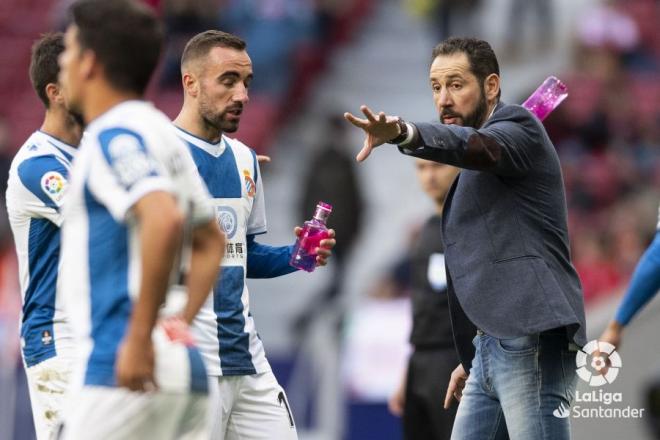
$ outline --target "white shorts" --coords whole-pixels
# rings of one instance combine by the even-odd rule
[[[77,379],[68,397],[63,422],[61,439],[72,440],[154,440],[208,440],[210,433],[208,417],[209,409],[208,378],[199,352],[182,342],[171,340],[162,327],[157,325],[152,334],[155,358],[154,377],[159,390],[152,392],[135,392],[125,388],[94,383],[94,373],[88,362],[84,376],[85,385],[81,386],[83,379],[80,370],[76,370]]]
[[[293,417],[284,391],[271,371],[259,374],[240,376],[210,376],[210,383],[211,411],[210,418],[212,426],[211,440],[297,440],[297,433]]]
[[[54,437],[61,415],[66,393],[70,384],[73,366],[73,360],[68,357],[58,355],[30,367],[26,367],[26,374],[36,435],[38,440],[48,440]]]
[[[60,439],[67,440],[147,440],[151,439],[166,440],[207,440],[209,436],[209,428],[207,420],[208,410],[208,395],[199,393],[190,394],[157,392],[144,393],[134,392],[124,388],[93,386],[85,386],[72,396],[67,416],[61,430]]]

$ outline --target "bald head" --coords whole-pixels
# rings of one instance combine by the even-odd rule
[[[239,37],[232,34],[216,30],[209,30],[198,34],[188,41],[184,49],[181,60],[181,65],[182,73],[187,70],[192,69],[194,65],[202,65],[201,61],[205,59],[212,49],[218,47],[222,47],[232,49],[239,51],[245,51],[247,46],[244,40]]]

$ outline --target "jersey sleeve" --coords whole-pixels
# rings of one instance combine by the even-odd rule
[[[147,146],[144,139],[139,133],[123,128],[110,128],[100,132],[96,140],[99,147],[93,151],[88,179],[90,190],[94,196],[104,204],[116,221],[125,222],[128,213],[135,203],[150,192],[159,191],[174,193],[174,185],[163,164],[159,163]]]
[[[28,159],[21,163],[17,169],[19,178],[22,184],[34,197],[24,201],[25,207],[30,215],[45,218],[60,227],[63,219],[60,211],[68,185],[68,167],[54,155],[43,155]]]
[[[615,320],[624,326],[628,325],[634,316],[656,295],[660,288],[660,229],[656,234],[655,239],[647,249],[640,260],[635,269],[628,289],[621,302],[615,316]]]
[[[251,149],[254,165],[254,177],[256,190],[254,203],[247,223],[247,235],[256,235],[266,233],[267,229],[264,192],[258,161],[256,157],[256,153]]]

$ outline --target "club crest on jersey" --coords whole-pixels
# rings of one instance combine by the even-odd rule
[[[60,173],[56,171],[51,171],[46,173],[42,176],[41,183],[42,188],[45,193],[57,204],[61,203],[65,191],[66,185],[66,181]]]
[[[238,222],[238,218],[235,210],[228,206],[215,206],[216,214],[216,218],[218,223],[222,229],[225,233],[228,239],[232,239],[237,231]]]
[[[49,345],[52,343],[53,339],[51,334],[49,330],[45,330],[42,332],[42,336],[41,340],[43,345]]]
[[[256,193],[256,186],[254,181],[251,177],[250,172],[247,170],[243,170],[243,172],[245,180],[245,186],[247,193],[248,197],[254,197]]]

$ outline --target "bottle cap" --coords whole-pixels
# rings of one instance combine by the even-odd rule
[[[325,222],[329,216],[332,211],[332,205],[326,203],[321,201],[320,200],[317,204],[316,209],[314,214],[314,218],[320,221]]]

